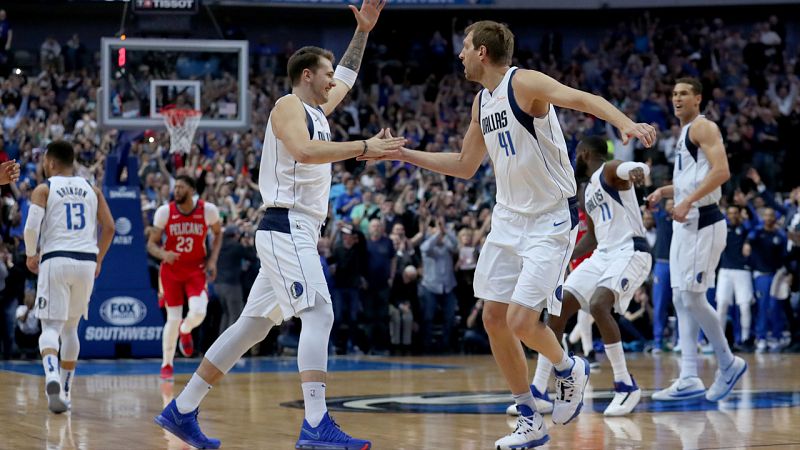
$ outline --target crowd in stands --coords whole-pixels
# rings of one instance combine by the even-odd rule
[[[655,123],[660,133],[657,146],[646,150],[639,142],[623,143],[612,127],[588,115],[560,109],[558,114],[570,149],[585,135],[606,135],[615,158],[650,163],[651,175],[639,198],[671,180],[674,147],[680,132],[670,101],[674,79],[692,75],[703,82],[703,113],[720,126],[733,176],[724,188],[723,207],[746,218],[746,267],[756,278],[775,275],[782,267],[796,274],[800,233],[800,179],[795,168],[800,167],[800,67],[797,43],[788,43],[785,25],[775,15],[745,27],[727,25],[722,19],[695,18],[671,24],[645,13],[636,20],[610,26],[603,39],[567,48],[558,32],[544,35],[539,48],[518,46],[513,64],[544,72],[566,84],[604,96],[636,121]],[[407,353],[488,352],[488,344],[480,316],[482,304],[473,297],[472,280],[481,244],[489,230],[495,185],[488,158],[472,180],[453,179],[393,161],[370,165],[349,161],[334,164],[330,214],[318,246],[333,294],[336,321],[331,350],[340,353]],[[17,159],[23,168],[19,183],[3,188],[0,260],[2,357],[35,350],[37,326],[28,313],[33,301],[34,277],[26,271],[20,246],[31,190],[44,179],[39,161],[46,144],[64,138],[75,144],[79,174],[99,185],[104,180],[105,159],[115,148],[119,131],[97,126],[98,62],[75,35],[64,43],[50,37],[41,45],[38,69],[18,74],[7,61],[12,53],[12,33],[4,12],[0,12],[0,116],[0,160]],[[217,289],[212,284],[210,313],[200,331],[201,350],[237,317],[259,267],[253,247],[261,200],[257,185],[263,134],[273,102],[290,90],[284,71],[291,44],[282,52],[267,51],[263,45],[252,45],[250,90],[252,126],[241,132],[198,132],[189,155],[169,153],[169,136],[162,130],[147,132],[131,146],[131,154],[138,156],[144,223],[151,223],[155,208],[169,201],[175,176],[185,173],[197,178],[200,197],[218,205],[225,227],[223,252]],[[476,86],[465,80],[456,58],[464,34],[449,29],[450,40],[433,31],[414,58],[394,59],[392,42],[370,42],[360,81],[330,120],[335,141],[356,140],[372,136],[385,126],[408,139],[408,147],[434,152],[458,152],[470,118]],[[779,300],[758,282],[753,306],[754,342],[740,331],[736,308],[731,308],[737,344],[778,351],[795,343],[798,275],[787,300]],[[652,281],[637,293],[630,311],[620,318],[630,348],[668,348],[675,330],[666,319],[670,308],[654,309]],[[656,261],[668,246],[671,206],[667,203],[654,209],[642,208]],[[296,346],[297,322],[289,322],[259,352],[268,353]]]

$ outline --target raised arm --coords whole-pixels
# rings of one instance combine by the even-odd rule
[[[644,185],[645,177],[650,174],[649,166],[643,163],[629,161],[625,162],[618,160],[613,160],[608,162],[604,166],[603,175],[605,182],[618,190],[626,190],[630,189],[632,184],[638,187]]]
[[[716,124],[704,118],[699,118],[689,130],[689,139],[696,144],[704,154],[712,167],[695,191],[688,196],[679,204],[675,205],[672,218],[679,222],[685,222],[689,211],[693,204],[712,192],[726,182],[730,177],[729,167],[727,157],[720,132]]]
[[[526,111],[529,112],[540,109],[535,107],[538,101],[591,114],[612,124],[620,130],[623,143],[627,144],[630,138],[637,138],[647,147],[651,147],[656,141],[656,129],[648,124],[634,122],[602,97],[569,87],[540,72],[531,70],[518,70],[512,79],[512,83],[517,99]]]
[[[358,159],[396,159],[407,162],[426,169],[447,175],[468,179],[474,175],[482,163],[487,151],[479,123],[478,108],[479,96],[475,97],[472,109],[472,119],[463,141],[463,146],[460,153],[431,153],[403,148],[396,157],[376,158],[362,157]]]
[[[364,0],[360,10],[353,5],[349,5],[355,16],[357,23],[356,31],[347,49],[339,62],[334,76],[338,82],[330,91],[328,101],[321,106],[326,116],[331,114],[347,94],[354,84],[360,67],[369,33],[374,27],[387,0]]]
[[[297,162],[308,164],[320,164],[346,160],[360,155],[373,156],[382,156],[399,149],[406,141],[402,138],[381,139],[377,136],[365,141],[335,142],[320,140],[312,140],[306,124],[306,112],[299,98],[293,95],[286,97],[277,103],[272,113],[272,125],[275,136],[283,143],[287,150]]]
[[[104,258],[108,251],[112,243],[115,231],[115,222],[105,198],[101,190],[93,186],[98,202],[97,220],[101,228],[100,238],[98,240],[98,247],[99,251],[97,257],[97,262],[95,274],[95,279],[99,276]]]

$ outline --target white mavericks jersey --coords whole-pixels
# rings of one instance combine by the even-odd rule
[[[607,184],[603,176],[604,165],[592,174],[589,184],[585,187],[585,211],[591,217],[594,227],[598,250],[604,250],[617,247],[635,240],[644,243],[634,238],[644,239],[646,234],[638,204],[635,190],[632,186],[629,190],[620,191]]]
[[[56,176],[48,178],[49,192],[40,239],[41,255],[45,255],[52,252],[72,252],[98,254],[97,240],[97,225],[98,203],[96,194],[89,182],[83,178],[75,176]]]
[[[511,81],[517,68],[512,66],[493,92],[483,89],[479,94],[479,114],[481,129],[489,155],[493,162],[497,187],[497,203],[515,212],[531,215],[549,211],[566,206],[568,200],[576,195],[576,183],[570,155],[554,108],[551,104],[547,115],[537,119],[523,111],[516,101]]]
[[[712,167],[704,154],[689,138],[689,129],[696,119],[682,127],[680,138],[676,142],[673,178],[674,197],[675,203],[679,203],[697,189]],[[721,188],[717,187],[710,193],[695,203],[692,207],[700,207],[718,203],[721,197]]]
[[[332,179],[330,163],[322,164],[305,164],[297,162],[275,135],[270,115],[266,129],[259,175],[259,187],[265,206],[293,209],[310,215],[321,221],[327,219],[329,194]],[[304,104],[308,130],[311,140],[332,140],[328,121],[321,109]]]

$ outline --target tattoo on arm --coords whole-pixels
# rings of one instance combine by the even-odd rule
[[[368,33],[363,31],[356,31],[346,51],[340,60],[339,64],[352,70],[357,72],[359,70],[367,41]]]

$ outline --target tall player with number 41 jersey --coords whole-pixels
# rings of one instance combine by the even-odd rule
[[[216,263],[221,247],[221,223],[218,209],[215,205],[199,199],[195,201],[195,181],[190,177],[184,175],[177,177],[174,190],[174,200],[167,205],[160,206],[154,215],[154,231],[149,235],[148,252],[162,261],[160,271],[161,301],[166,305],[167,319],[163,330],[162,343],[163,355],[161,373],[161,379],[173,380],[173,361],[176,348],[176,341],[180,341],[180,350],[185,357],[193,354],[193,343],[191,333],[205,318],[208,301],[206,286],[207,279],[213,281],[216,275]],[[209,227],[214,235],[211,254],[207,259],[206,238]],[[188,299],[188,316],[182,318],[184,299]],[[164,232],[167,238],[162,249],[161,244]]]

